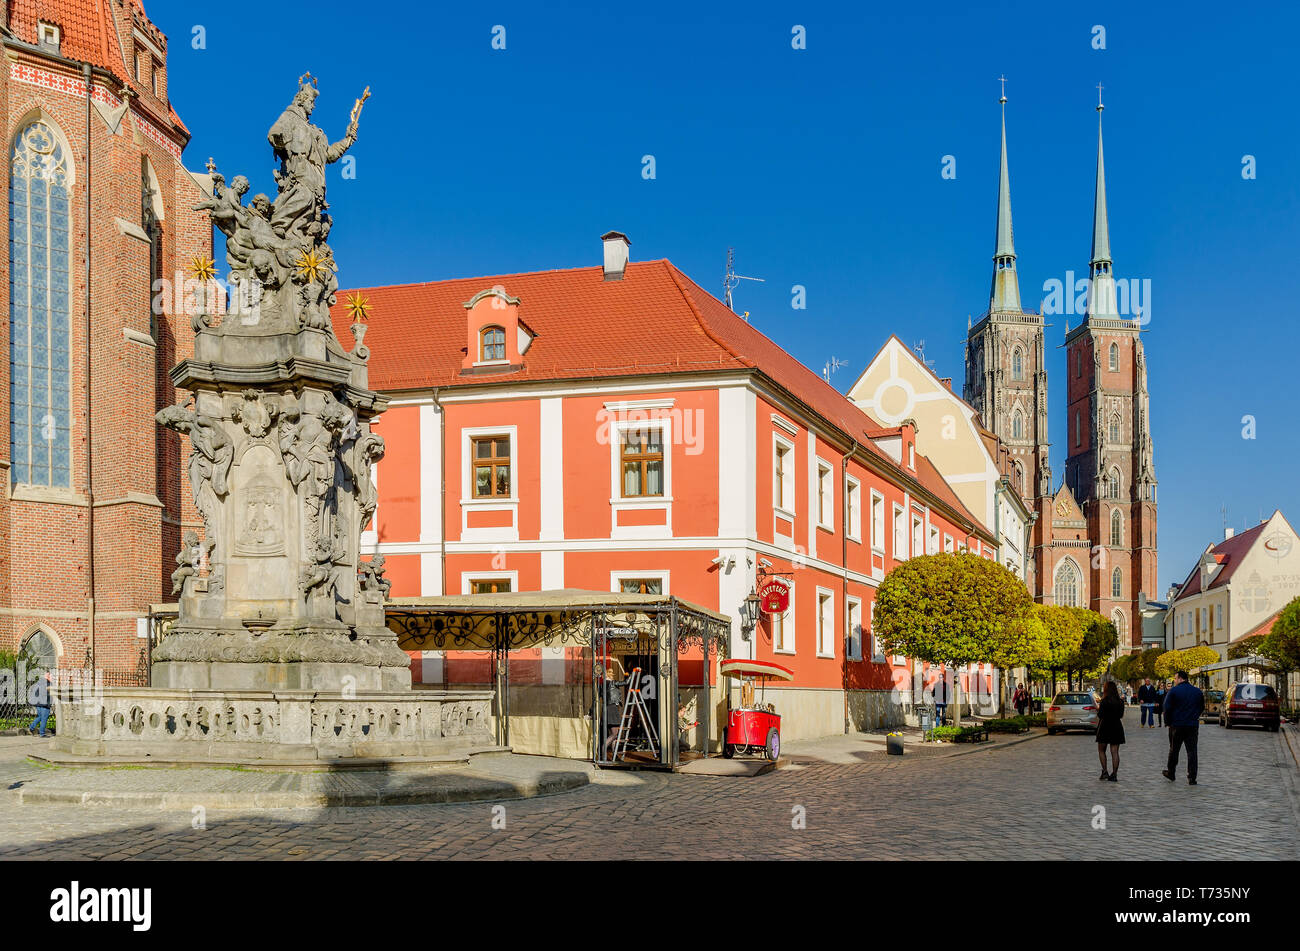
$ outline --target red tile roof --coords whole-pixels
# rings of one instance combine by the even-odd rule
[[[880,425],[819,376],[665,260],[629,263],[622,280],[605,282],[601,266],[481,277],[341,291],[331,316],[339,339],[349,340],[345,295],[359,292],[368,297],[372,318],[367,334],[371,386],[381,391],[612,377],[666,373],[757,372],[858,445],[860,451],[905,480],[912,479],[990,539],[993,535],[961,502],[928,459],[918,454],[916,475],[902,468],[870,439],[881,434]],[[498,285],[520,300],[519,315],[536,333],[519,370],[499,377],[461,374],[467,318],[463,304],[478,292]]]
[[[10,28],[19,39],[34,44],[38,42],[38,22],[46,22],[60,27],[60,54],[66,58],[91,65],[110,72],[126,86],[134,88],[132,63],[123,49],[111,4],[114,0],[10,0]],[[188,130],[172,107],[168,106],[168,113],[165,118],[188,137]],[[129,0],[130,12],[148,20],[141,0]]]
[[[1269,522],[1265,521],[1224,541],[1213,547],[1210,551],[1214,558],[1221,566],[1209,584],[1209,589],[1215,589],[1227,584],[1233,574],[1243,561],[1246,554]],[[1200,559],[1173,600],[1176,601],[1202,592],[1201,583]]]

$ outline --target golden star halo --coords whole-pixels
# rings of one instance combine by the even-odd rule
[[[214,260],[201,255],[195,255],[189,263],[187,269],[192,276],[201,282],[205,282],[212,279],[216,273]]]
[[[295,265],[300,275],[308,281],[323,281],[326,270],[326,264],[324,258],[314,250],[301,252]]]
[[[346,300],[346,307],[354,322],[363,323],[370,318],[370,303],[367,296],[358,292],[348,296]]]

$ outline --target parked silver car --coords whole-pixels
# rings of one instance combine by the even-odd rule
[[[1073,729],[1084,730],[1095,733],[1099,725],[1097,700],[1091,693],[1084,691],[1074,692],[1058,692],[1047,710],[1047,726],[1049,735]]]

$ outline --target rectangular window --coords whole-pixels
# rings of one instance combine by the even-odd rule
[[[875,604],[874,599],[869,607],[869,627],[872,655],[874,661],[883,662],[885,658],[883,647],[877,638],[874,631],[874,624]]]
[[[907,533],[904,510],[902,506],[895,503],[893,510],[893,559],[901,561],[907,560]]]
[[[883,554],[885,538],[885,513],[883,496],[879,492],[871,491],[871,517],[872,521],[871,530],[871,543],[873,548]]]
[[[913,515],[912,520],[912,555],[915,556],[925,553],[924,522],[920,516]]]
[[[858,661],[862,660],[863,636],[861,606],[860,599],[849,598],[847,604],[847,655],[849,660]]]
[[[848,491],[848,496],[845,509],[846,513],[846,522],[845,529],[849,538],[860,541],[860,482],[851,478],[847,481]]]
[[[510,437],[502,435],[472,438],[473,498],[511,498],[511,456]]]
[[[492,578],[488,579],[470,579],[469,588],[471,594],[509,593],[511,589],[511,580],[504,578]]]
[[[1216,604],[1214,609],[1215,611],[1215,628],[1218,630],[1222,630],[1223,626],[1222,613],[1222,604]]]
[[[650,577],[646,578],[620,578],[619,583],[619,592],[627,594],[652,594],[656,595],[663,594],[663,580],[659,577]]]
[[[150,82],[152,91],[156,96],[159,91],[159,85],[158,81],[161,70],[161,63],[155,60],[151,60],[150,77]]]
[[[819,526],[833,530],[834,501],[833,488],[833,468],[819,460],[817,464],[817,490],[818,522]]]
[[[954,540],[952,536],[945,534],[944,537],[944,553],[954,553]]]
[[[834,640],[833,633],[835,629],[834,620],[833,593],[819,588],[817,592],[817,615],[816,619],[817,637],[817,652],[819,656],[828,657],[834,657]]]
[[[930,534],[927,553],[932,554],[936,554],[940,551],[939,544],[939,533],[938,529],[932,526],[930,529]]]
[[[774,455],[774,506],[788,512],[794,513],[793,492],[793,446],[779,439],[775,442]]]
[[[623,433],[621,461],[622,467],[622,494],[623,498],[659,497],[664,495],[664,453],[662,429],[655,426],[628,430]]]

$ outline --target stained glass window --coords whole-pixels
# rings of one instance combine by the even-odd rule
[[[1071,560],[1067,558],[1060,563],[1055,575],[1055,604],[1074,607],[1079,606],[1079,592],[1080,572],[1078,566]]]
[[[58,135],[47,121],[36,119],[25,126],[14,139],[9,190],[11,338],[10,357],[12,482],[65,488],[71,486],[70,259],[70,160]]]

